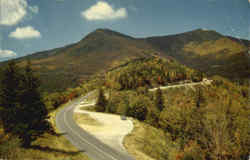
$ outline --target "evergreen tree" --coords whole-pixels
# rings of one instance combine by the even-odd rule
[[[8,65],[3,75],[2,85],[1,104],[2,108],[1,113],[1,118],[3,122],[5,132],[15,135],[21,139],[23,146],[28,147],[31,143],[31,142],[50,128],[48,123],[46,119],[48,118],[48,113],[46,108],[43,102],[38,89],[40,85],[39,80],[34,74],[29,61],[25,69],[25,73],[23,74],[16,64],[16,63],[12,61]]]
[[[156,106],[160,112],[164,109],[164,103],[161,89],[159,87],[156,91],[155,96],[155,104]]]
[[[205,102],[205,99],[202,93],[202,90],[200,86],[198,89],[198,90],[196,102],[196,106],[198,109],[201,105],[201,104]]]
[[[95,109],[99,112],[104,112],[105,110],[106,104],[107,106],[107,101],[104,94],[103,89],[99,89],[98,93],[97,104],[96,102],[97,108]]]
[[[170,73],[168,72],[167,71],[166,79],[168,83],[171,83]]]
[[[202,81],[203,79],[203,72],[202,74],[201,70],[198,71],[199,81]]]
[[[9,62],[6,68],[3,72],[3,77],[1,83],[1,91],[0,100],[2,108],[1,107],[0,117],[3,124],[4,129],[5,133],[8,133],[13,131],[16,126],[17,122],[18,122],[16,118],[18,113],[18,108],[20,108],[20,99],[21,81],[21,77],[20,70],[14,61],[10,61],[12,62]]]
[[[20,96],[20,100],[21,108],[18,118],[19,122],[19,134],[23,142],[24,146],[29,146],[32,141],[49,129],[49,125],[47,120],[48,116],[48,112],[45,105],[42,100],[39,90],[40,84],[39,78],[35,76],[33,71],[31,67],[30,61],[28,61],[28,63],[25,69],[25,73],[23,78],[22,81],[22,91]]]

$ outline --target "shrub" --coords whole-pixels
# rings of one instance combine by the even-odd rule
[[[4,137],[0,142],[0,159],[6,159],[21,160],[23,157],[22,158],[19,154],[18,156],[20,145],[21,147],[21,142],[19,138],[15,137],[9,137],[8,135]]]
[[[144,121],[146,118],[148,112],[148,108],[150,104],[150,100],[146,97],[145,97],[142,95],[141,95],[137,97],[130,97],[130,104],[129,104],[130,106],[128,110],[128,116],[130,116],[142,121]]]

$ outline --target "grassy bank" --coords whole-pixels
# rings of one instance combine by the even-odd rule
[[[168,146],[165,133],[159,129],[152,127],[152,126],[134,119],[133,120],[134,128],[132,132],[128,135],[125,138],[123,143],[128,152],[136,158],[136,160],[166,160],[167,158],[167,152]]]

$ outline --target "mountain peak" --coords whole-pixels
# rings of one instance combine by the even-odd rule
[[[192,31],[204,32],[205,31],[209,31],[207,32],[212,31],[214,30],[210,30],[206,28],[199,28],[195,30]]]
[[[95,32],[116,32],[108,28],[99,28],[94,31]]]
[[[204,28],[200,28],[198,29],[182,33],[181,34],[171,35],[171,37],[176,37],[174,38],[178,37],[178,39],[181,39],[185,41],[187,40],[190,41],[198,41],[196,42],[210,41],[217,40],[225,36],[223,36],[223,35],[213,30],[209,30]]]
[[[185,33],[191,33],[204,34],[216,34],[222,36],[222,35],[214,30],[212,30],[205,28],[200,28],[196,29]]]
[[[97,29],[94,31],[88,34],[84,39],[92,37],[100,37],[113,36],[126,38],[133,39],[133,37],[126,35],[116,31],[114,31],[110,29],[106,28],[101,28]]]

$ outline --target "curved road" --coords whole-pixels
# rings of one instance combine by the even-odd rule
[[[81,151],[82,151],[89,156],[91,160],[133,160],[135,159],[128,155],[113,149],[113,148],[109,147],[108,145],[104,144],[93,136],[88,133],[78,126],[73,119],[73,115],[75,107],[83,100],[87,98],[91,93],[84,97],[74,101],[70,103],[56,114],[56,125],[58,129],[62,132],[69,141]]]
[[[183,87],[188,86],[192,86],[190,87],[201,84],[205,85],[209,85],[214,81],[210,80],[204,80],[200,82],[195,82],[183,84],[174,85],[166,86],[161,86],[157,88],[150,89],[148,90],[152,92],[155,91],[160,88],[162,90],[173,88]]]

